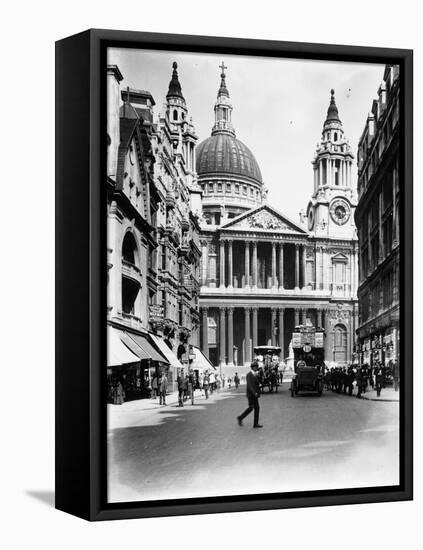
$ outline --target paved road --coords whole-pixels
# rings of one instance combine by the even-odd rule
[[[398,484],[399,447],[398,432],[398,403],[367,401],[326,391],[321,398],[312,395],[292,398],[285,383],[282,390],[275,394],[264,394],[260,400],[262,429],[252,429],[252,414],[244,420],[244,427],[237,426],[236,417],[246,406],[245,389],[222,390],[209,399],[199,398],[194,406],[188,404],[183,408],[168,406],[152,410],[142,410],[140,403],[134,402],[109,408],[109,502],[269,492]]]

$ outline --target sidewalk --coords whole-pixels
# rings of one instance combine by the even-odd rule
[[[108,404],[109,424],[110,429],[131,425],[133,421],[137,422],[140,418],[139,413],[148,413],[141,416],[147,418],[151,418],[150,412],[154,414],[154,411],[166,412],[178,406],[178,391],[170,392],[166,396],[166,405],[160,405],[159,397],[155,398],[148,398],[129,401],[125,402],[121,405]],[[209,394],[209,399],[205,400],[205,395],[198,390],[195,391],[195,405],[200,405],[214,402],[228,392],[229,388],[226,387]],[[196,409],[191,404],[191,400],[187,399],[184,403],[184,407]]]
[[[396,391],[391,387],[382,389],[380,397],[377,397],[377,391],[370,389],[366,390],[366,392],[361,395],[361,398],[366,400],[390,402],[399,402],[400,391]]]

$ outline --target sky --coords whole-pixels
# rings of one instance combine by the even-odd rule
[[[356,157],[358,141],[363,131],[367,116],[383,76],[384,66],[377,64],[280,59],[261,57],[223,55],[110,48],[108,54],[108,63],[117,65],[124,78],[120,86],[147,90],[154,96],[156,116],[162,109],[171,77],[173,60],[178,63],[178,72],[182,90],[200,142],[209,136],[214,122],[214,106],[220,82],[221,61],[226,65],[226,82],[233,106],[232,121],[237,137],[251,149],[260,167],[264,183],[269,190],[268,202],[297,222],[300,210],[305,210],[313,190],[313,172],[311,163],[320,138],[330,99],[330,90],[334,87],[336,101],[346,136]]]

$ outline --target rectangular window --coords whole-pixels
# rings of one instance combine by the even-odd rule
[[[222,185],[220,182],[218,185],[218,192],[221,193],[222,193]]]
[[[231,193],[231,184],[226,184],[226,191],[227,193]]]
[[[240,193],[240,189],[238,184],[236,185],[235,186],[235,193],[238,194]]]

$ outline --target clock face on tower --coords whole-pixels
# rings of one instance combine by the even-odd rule
[[[330,206],[330,214],[332,219],[336,224],[341,225],[345,224],[349,220],[351,213],[350,204],[349,206],[348,202],[342,199],[335,199]]]

